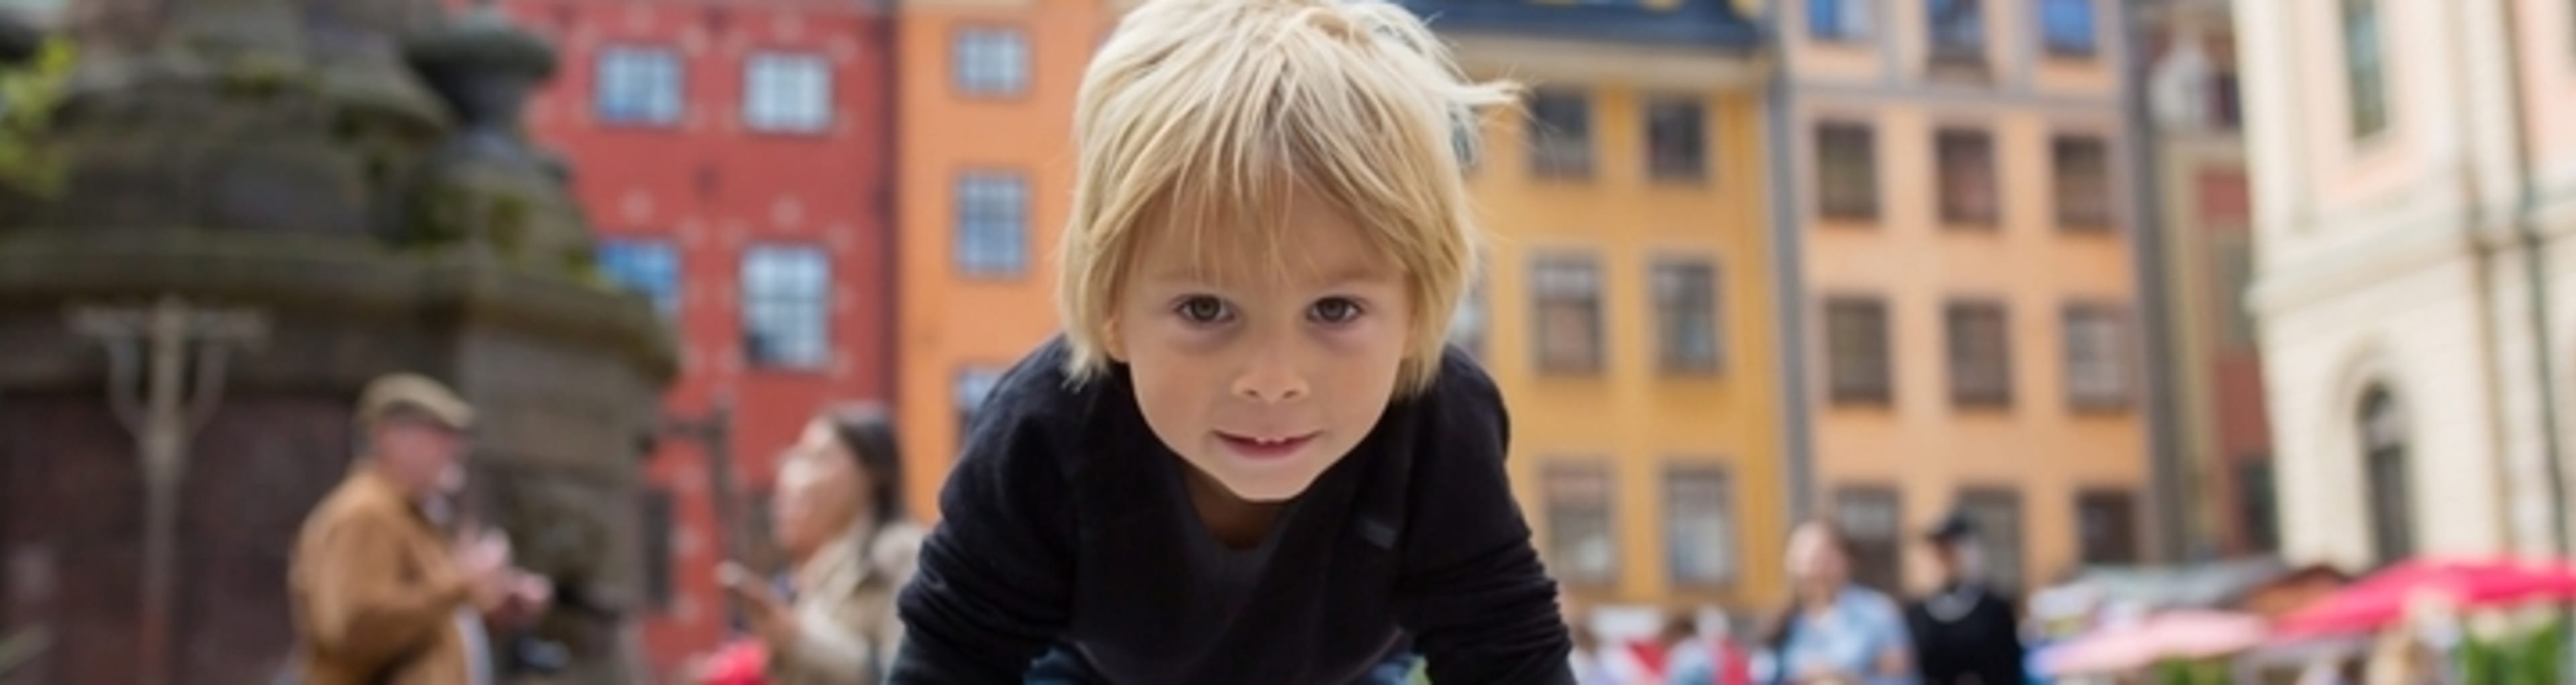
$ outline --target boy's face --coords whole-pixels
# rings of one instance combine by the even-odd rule
[[[1116,307],[1107,346],[1110,355],[1129,366],[1142,414],[1163,444],[1239,498],[1257,503],[1293,499],[1369,434],[1391,401],[1412,328],[1413,307],[1404,273],[1373,253],[1357,225],[1309,194],[1299,193],[1283,221],[1274,254],[1271,240],[1253,231],[1218,227],[1160,227],[1148,230]]]

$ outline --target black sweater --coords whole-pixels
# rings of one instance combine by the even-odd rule
[[[1501,397],[1486,373],[1454,349],[1446,355],[1434,386],[1418,397],[1393,402],[1369,437],[1294,500],[1266,539],[1259,565],[1243,583],[1215,583],[1192,575],[1208,541],[1185,497],[1172,497],[1182,467],[1142,420],[1124,367],[1077,387],[1061,371],[1068,354],[1061,340],[1048,343],[1007,373],[980,411],[941,496],[942,520],[924,545],[917,577],[901,594],[898,608],[908,631],[890,677],[894,683],[1019,683],[1034,659],[1052,651],[1051,664],[1070,658],[1087,679],[1111,682],[1331,683],[1352,681],[1405,645],[1426,658],[1431,677],[1442,683],[1571,683],[1568,634],[1555,602],[1556,588],[1530,543],[1530,532],[1508,487],[1504,461],[1508,425]]]

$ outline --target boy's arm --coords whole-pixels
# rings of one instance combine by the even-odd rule
[[[1421,436],[1426,449],[1415,485],[1410,541],[1404,552],[1405,576],[1399,584],[1399,616],[1427,661],[1433,683],[1574,683],[1569,658],[1571,643],[1557,600],[1557,585],[1547,573],[1531,543],[1531,533],[1512,495],[1505,468],[1508,422],[1500,394],[1480,368],[1453,360],[1441,372],[1430,435]]]
[[[1053,439],[1036,422],[1030,407],[999,406],[1043,399],[1038,396],[995,397],[979,419],[941,495],[942,520],[922,544],[917,573],[899,594],[898,611],[906,629],[888,680],[893,683],[1015,683],[1068,622],[1071,589],[1074,529],[1069,488],[1057,466]]]

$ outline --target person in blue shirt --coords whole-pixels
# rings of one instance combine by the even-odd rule
[[[1918,682],[1907,625],[1898,604],[1882,593],[1851,582],[1849,543],[1832,521],[1818,520],[1803,524],[1794,531],[1788,543],[1789,571],[1794,583],[1792,604],[1772,629],[1757,675],[1761,682],[1783,685],[1913,685]]]
[[[1008,371],[978,412],[941,496],[942,519],[923,545],[918,574],[897,602],[907,631],[889,679],[896,683],[1354,683],[1392,676],[1419,655],[1435,683],[1570,683],[1566,626],[1505,474],[1508,421],[1499,391],[1472,359],[1443,341],[1472,273],[1477,243],[1454,127],[1479,107],[1511,102],[1511,88],[1465,80],[1422,20],[1383,0],[1149,0],[1129,13],[1093,58],[1075,96],[1075,189],[1057,264],[1062,335]]]

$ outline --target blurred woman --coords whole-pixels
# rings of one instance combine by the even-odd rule
[[[767,681],[780,685],[867,685],[880,681],[890,666],[902,633],[895,607],[896,592],[912,577],[923,531],[908,520],[902,496],[903,476],[894,430],[884,409],[873,405],[838,407],[811,421],[801,438],[780,461],[772,512],[778,542],[792,566],[792,603],[737,566],[727,566],[725,582],[743,601],[748,624],[766,649]]]
[[[1908,630],[1898,606],[1884,594],[1850,582],[1848,541],[1830,521],[1816,520],[1802,525],[1793,532],[1788,545],[1788,569],[1795,585],[1792,604],[1767,639],[1769,664],[1762,682],[1792,685],[1910,685],[1916,681]]]

